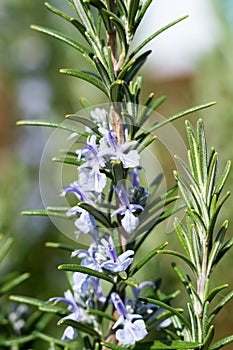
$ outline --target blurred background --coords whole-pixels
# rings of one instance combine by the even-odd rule
[[[81,97],[87,98],[93,105],[105,102],[104,98],[84,82],[58,74],[59,68],[84,66],[83,60],[74,50],[50,38],[29,29],[30,24],[37,24],[66,32],[71,36],[77,34],[66,23],[45,9],[43,0],[25,0],[21,2],[17,0],[0,0],[0,194],[0,232],[5,237],[14,235],[15,241],[12,250],[0,271],[0,277],[9,271],[31,272],[31,278],[14,292],[43,299],[63,294],[67,287],[63,272],[57,271],[57,265],[69,261],[66,253],[55,251],[44,246],[46,241],[72,242],[58,231],[46,217],[21,217],[20,212],[25,209],[42,208],[38,182],[40,158],[51,131],[36,127],[16,127],[15,122],[20,119],[43,119],[63,121],[65,114],[77,112],[81,107],[79,101]],[[143,80],[144,97],[153,91],[156,97],[166,94],[167,100],[160,108],[159,112],[166,117],[193,106],[215,100],[219,103],[214,107],[189,117],[193,123],[200,117],[204,119],[209,147],[214,146],[218,152],[222,169],[228,159],[233,160],[233,7],[232,0],[188,0],[162,0],[154,1],[135,40],[140,41],[157,29],[177,18],[189,13],[190,17],[157,38],[149,46],[153,52],[142,72]],[[156,266],[158,273],[164,280],[163,288],[167,292],[182,288],[177,282],[172,270],[166,260],[167,268],[164,270],[164,257],[152,261],[154,271]],[[227,309],[220,314],[216,321],[220,329],[217,337],[225,336],[231,333],[233,328],[233,317],[229,309],[233,310],[232,302]],[[215,275],[219,285],[228,282],[232,286],[232,252],[223,261]],[[161,234],[151,238],[153,245],[168,239],[171,247],[177,245],[173,232],[168,238],[161,227]],[[228,200],[221,218],[230,218],[230,226],[228,236],[232,235],[232,221],[233,197]],[[69,12],[64,0],[50,0],[51,4]],[[172,167],[162,155],[161,160],[168,169],[168,182],[172,182]],[[174,124],[180,134],[184,136],[184,121],[180,120]],[[226,188],[231,189],[233,182],[232,172]]]

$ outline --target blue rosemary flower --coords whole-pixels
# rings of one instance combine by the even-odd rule
[[[110,271],[115,273],[125,271],[133,261],[134,260],[130,256],[134,255],[134,251],[132,250],[128,250],[118,256],[115,248],[114,243],[111,237],[109,237],[108,241],[103,239],[101,240],[102,244],[106,247],[106,251],[110,259],[104,261],[101,265],[102,268]]]
[[[63,321],[67,319],[70,319],[81,322],[79,321],[90,323],[92,322],[90,315],[88,315],[84,309],[78,306],[70,290],[68,290],[64,293],[64,297],[57,297],[51,298],[47,301],[49,302],[53,302],[54,306],[55,305],[60,302],[64,302],[68,304],[69,305],[69,309],[71,312],[69,315],[64,317],[60,320],[59,319],[58,325],[60,325]],[[71,340],[77,337],[77,333],[76,329],[71,326],[68,326],[65,330],[62,337],[62,340]]]
[[[105,109],[96,107],[98,108],[96,108],[90,112],[90,116],[91,120],[95,122],[97,126],[106,127],[108,118],[107,111]]]
[[[154,304],[146,303],[136,299],[140,296],[140,292],[146,287],[152,287],[155,292],[156,288],[156,284],[150,281],[145,281],[141,283],[140,283],[138,287],[132,287],[133,295],[134,293],[135,300],[133,300],[129,298],[127,300],[127,309],[130,313],[134,313],[134,312],[138,313],[143,316],[143,319],[148,321],[151,322],[156,319],[166,311],[164,308],[161,308]],[[159,324],[157,321],[156,329],[165,328],[169,326],[172,322],[170,317],[163,319]]]
[[[82,208],[78,206],[73,207],[67,211],[66,215],[69,216],[74,216],[78,213],[81,215],[76,219],[75,224],[80,233],[89,234],[95,239],[96,237],[96,223],[94,218],[89,212]],[[81,201],[87,202],[91,202],[87,196],[85,192],[80,189],[79,181],[75,181],[69,185],[64,187],[64,190],[61,195],[64,196],[69,192],[71,192]]]
[[[93,190],[99,193],[102,191],[106,184],[106,175],[99,170],[105,167],[106,161],[103,156],[105,155],[100,152],[96,143],[96,135],[92,135],[87,138],[87,142],[85,146],[80,150],[75,151],[79,160],[81,159],[85,160],[83,164],[78,167],[79,172],[85,171],[85,176],[89,177],[86,181],[89,187],[88,191]],[[92,186],[92,182],[94,182],[94,186]]]
[[[117,138],[115,133],[111,126],[110,122],[108,125],[108,130],[107,130],[103,128],[99,128],[100,133],[104,136],[100,140],[100,151],[103,155],[107,156],[112,160],[114,160],[121,161],[124,168],[134,168],[140,165],[139,164],[140,157],[137,151],[138,150],[128,150],[132,147],[136,147],[137,143],[136,141],[127,141],[122,144],[117,144]]]
[[[74,284],[73,288],[75,291],[84,295],[88,293],[90,287],[94,288],[97,291],[99,291],[99,282],[98,278],[95,277],[90,275],[78,272],[73,273],[73,280]],[[77,257],[82,259],[81,264],[81,266],[84,266],[97,271],[102,271],[100,264],[96,259],[96,255],[98,251],[98,244],[94,243],[92,243],[89,248],[88,250],[77,250],[72,253],[72,257]],[[103,257],[101,261],[101,262],[105,260],[107,258]],[[99,259],[101,255],[100,249],[99,250]]]
[[[135,168],[134,167],[133,171],[129,171],[130,178],[132,186],[130,186],[128,190],[129,194],[129,199],[131,203],[139,204],[140,205],[144,207],[145,207],[149,194],[149,193],[144,187],[140,186],[140,184],[139,173],[142,168],[139,166]]]
[[[68,216],[72,216],[78,214],[76,213],[80,213],[80,215],[75,221],[75,225],[79,231],[85,234],[89,234],[94,237],[96,236],[96,223],[94,218],[89,212],[84,209],[83,209],[78,206],[75,206],[68,210],[66,214]]]
[[[96,242],[91,244],[88,250],[77,250],[72,253],[72,257],[77,257],[82,259],[81,265],[97,271],[103,271],[103,269],[113,272],[114,274],[120,272],[125,271],[133,261],[132,255],[134,255],[134,250],[129,250],[123,253],[118,256],[111,236],[101,239],[101,243]],[[83,278],[84,274],[80,274],[83,276],[78,277],[77,282],[80,288],[84,284],[86,285],[88,276]],[[83,288],[86,290],[87,288]]]
[[[120,326],[123,326],[123,328],[116,331],[116,339],[125,346],[135,344],[135,342],[143,339],[148,333],[146,329],[145,323],[141,315],[137,314],[131,314],[126,311],[126,308],[122,301],[120,297],[117,293],[113,292],[111,296],[112,301],[119,315],[119,317],[115,324],[113,325],[112,329],[115,329]]]
[[[121,218],[121,223],[123,227],[128,234],[132,233],[138,225],[139,223],[139,218],[133,214],[136,210],[140,209],[142,212],[144,209],[141,205],[137,204],[131,204],[127,194],[126,191],[124,184],[120,184],[119,188],[115,187],[115,191],[122,205],[122,206],[113,212],[111,216],[122,215],[124,215],[122,219]]]

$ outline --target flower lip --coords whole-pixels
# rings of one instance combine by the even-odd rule
[[[112,301],[116,309],[119,314],[119,318],[118,319],[113,326],[112,329],[115,329],[122,324],[123,328],[116,331],[116,339],[124,345],[133,345],[137,341],[142,340],[148,333],[146,329],[145,323],[141,315],[137,314],[133,314],[127,313],[126,308],[121,299],[119,295],[114,291],[111,295]]]
[[[63,192],[62,191],[61,196],[65,196],[68,192],[71,192],[75,194],[79,199],[80,200],[84,202],[85,201],[86,203],[87,199],[85,195],[78,187],[79,187],[79,182],[77,181],[75,181],[73,182],[68,186],[65,186]]]

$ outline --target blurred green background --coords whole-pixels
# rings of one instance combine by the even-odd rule
[[[71,35],[77,35],[66,23],[45,9],[42,0],[1,0],[0,5],[0,181],[0,231],[5,237],[14,235],[15,241],[7,260],[0,268],[0,278],[9,271],[31,272],[31,278],[14,291],[18,293],[44,299],[62,294],[68,286],[63,272],[57,271],[57,265],[70,260],[67,254],[60,251],[55,251],[44,246],[46,241],[58,241],[66,243],[72,243],[69,239],[59,232],[46,217],[21,217],[20,212],[25,209],[42,208],[38,180],[39,167],[42,150],[51,131],[40,128],[21,128],[14,126],[18,119],[44,119],[62,121],[66,114],[78,111],[81,107],[79,101],[80,97],[86,97],[93,105],[105,102],[103,96],[86,84],[80,81],[60,75],[58,69],[64,67],[84,67],[84,62],[74,50],[50,38],[34,32],[28,27],[33,23],[63,31]],[[191,69],[181,70],[172,73],[168,63],[168,69],[163,69],[162,75],[159,66],[150,62],[149,68],[144,68],[143,97],[153,90],[156,97],[167,94],[167,100],[160,108],[159,112],[165,117],[195,105],[215,100],[219,103],[209,110],[189,118],[194,123],[200,116],[204,119],[209,147],[214,146],[219,154],[222,167],[228,159],[233,160],[233,6],[232,0],[219,0],[212,2],[218,34],[218,40],[196,60]],[[152,271],[164,279],[163,287],[166,292],[170,292],[177,288],[183,290],[176,280],[167,257],[159,257],[151,262]],[[233,256],[232,251],[223,261],[215,275],[218,284],[228,282],[232,289],[233,279],[231,267]],[[216,321],[219,328],[218,337],[230,334],[233,329],[233,317],[229,309],[233,310],[233,302],[220,315]],[[163,227],[151,238],[148,246],[168,239],[171,247],[177,246],[175,235],[171,232],[168,237]],[[232,221],[233,197],[230,197],[222,215],[223,219],[230,218],[229,236],[232,235]],[[166,170],[167,182],[172,185],[172,172],[174,164],[169,164],[169,160],[161,154],[160,162]],[[67,12],[71,11],[63,0],[49,2]],[[180,120],[174,124],[180,134],[184,137],[184,121]],[[231,189],[233,182],[232,172],[226,188]],[[172,47],[171,47],[171,66],[173,62]],[[146,21],[152,20],[151,14]],[[163,41],[163,35],[157,41]],[[148,274],[147,278],[156,278]],[[177,303],[184,301],[180,298]],[[11,306],[5,304],[6,309]],[[156,54],[156,43],[154,49]]]

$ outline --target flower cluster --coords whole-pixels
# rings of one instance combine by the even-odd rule
[[[114,191],[118,202],[118,206],[111,214],[111,218],[118,217],[118,224],[121,224],[126,234],[130,234],[135,230],[139,223],[138,215],[143,211],[149,193],[139,183],[139,170],[142,168],[139,166],[140,156],[137,150],[137,141],[127,141],[127,131],[125,131],[125,142],[121,144],[118,143],[117,137],[108,118],[106,111],[98,109],[91,113],[95,118],[95,122],[99,125],[98,129],[98,133],[94,133],[87,127],[89,135],[84,143],[84,146],[80,149],[76,150],[77,158],[79,162],[78,171],[78,180],[65,187],[61,195],[65,196],[68,192],[72,192],[77,198],[79,202],[84,202],[94,206],[102,204],[105,196],[104,192],[107,187],[107,179],[112,177],[112,169],[114,164],[119,164],[122,169],[129,177],[130,185],[128,189],[125,182],[127,179],[115,179],[111,189]],[[81,233],[88,234],[96,239],[97,235],[97,224],[95,218],[91,213],[77,205],[66,213],[70,216],[79,216],[74,223],[78,230],[77,235]]]
[[[147,304],[137,299],[141,290],[146,286],[150,286],[155,290],[155,285],[151,282],[144,282],[137,287],[132,287],[134,298],[126,297],[125,290],[126,286],[119,288],[119,278],[124,281],[133,262],[134,250],[121,246],[117,247],[110,233],[116,232],[121,240],[122,229],[126,241],[139,225],[139,218],[145,207],[149,193],[144,187],[140,186],[140,158],[137,148],[137,141],[127,141],[127,128],[124,128],[124,142],[120,144],[109,120],[107,114],[104,110],[97,109],[90,114],[98,127],[94,133],[90,129],[85,128],[89,135],[81,148],[76,151],[78,163],[78,179],[69,185],[64,187],[62,194],[64,196],[71,192],[78,200],[77,204],[69,209],[66,215],[75,217],[75,225],[78,229],[77,238],[80,233],[87,234],[93,238],[92,242],[87,250],[81,249],[73,251],[72,258],[77,258],[81,267],[88,270],[73,272],[71,281],[72,289],[65,292],[64,297],[52,298],[48,301],[55,303],[64,302],[68,304],[69,314],[60,320],[59,325],[68,319],[93,326],[95,331],[103,338],[103,331],[95,314],[91,314],[91,310],[98,310],[104,313],[110,301],[118,316],[112,327],[117,341],[124,345],[132,345],[136,342],[143,339],[148,333],[146,322],[150,322],[156,315],[158,309],[156,305]],[[101,283],[101,279],[98,274],[109,275],[114,283],[113,289],[105,296]],[[104,234],[100,232],[97,212],[109,219],[108,232],[105,226]],[[63,335],[62,340],[74,339],[77,335],[76,327],[69,325]],[[118,166],[120,176],[114,173],[114,166]],[[112,198],[106,206],[105,197]],[[105,206],[108,210],[107,214],[100,209]],[[92,269],[93,273],[84,273]],[[79,204],[86,203],[85,207]],[[111,203],[114,197],[115,202]],[[116,218],[117,222],[112,221]]]

